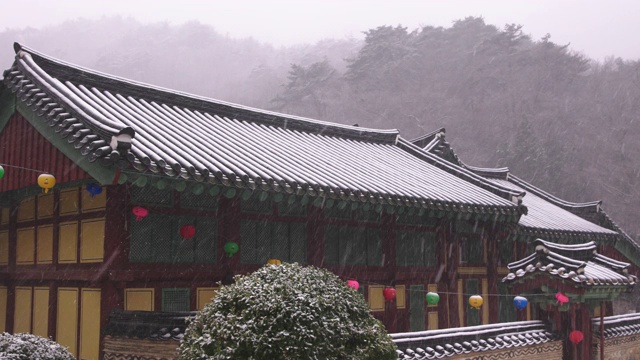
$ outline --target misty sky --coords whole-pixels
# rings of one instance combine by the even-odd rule
[[[103,16],[120,15],[131,17],[145,23],[165,21],[175,24],[196,20],[214,26],[218,32],[234,37],[250,37],[276,45],[289,45],[305,42],[313,42],[326,38],[362,37],[362,31],[382,25],[403,25],[412,30],[424,25],[450,26],[452,21],[469,16],[482,16],[486,22],[501,27],[507,23],[524,24],[524,30],[536,40],[550,32],[552,41],[561,44],[571,43],[571,48],[599,60],[612,55],[630,59],[640,59],[640,1],[634,0],[424,0],[252,0],[110,0],[106,1],[84,0],[22,0],[18,1],[4,1],[0,8],[0,29],[32,27],[38,28],[81,17],[91,19]]]

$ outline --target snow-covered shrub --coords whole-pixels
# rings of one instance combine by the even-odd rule
[[[32,334],[20,333],[14,335],[7,333],[2,333],[0,336],[0,359],[5,360],[31,360],[35,359],[42,360],[75,360],[75,357],[63,346],[49,339],[43,338]]]
[[[396,359],[396,347],[388,335],[382,323],[371,316],[368,307],[361,294],[348,287],[338,277],[326,270],[313,267],[304,267],[297,264],[268,265],[249,275],[235,277],[235,284],[222,287],[212,301],[191,320],[180,347],[180,359],[186,360],[241,359],[267,360],[288,359]]]

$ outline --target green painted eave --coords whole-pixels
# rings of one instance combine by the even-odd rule
[[[90,162],[87,157],[83,156],[73,145],[63,138],[38,115],[26,105],[22,101],[17,101],[15,106],[17,110],[40,134],[77,165],[102,185],[109,185],[113,183],[116,175],[116,167],[112,165],[108,167],[102,165],[97,162]]]

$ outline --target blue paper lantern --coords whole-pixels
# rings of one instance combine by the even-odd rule
[[[522,310],[526,308],[528,304],[528,300],[524,297],[520,296],[516,296],[513,301],[514,301],[514,304],[518,310]]]
[[[96,195],[102,193],[102,187],[99,185],[95,183],[91,183],[93,184],[88,184],[86,187],[86,189],[89,193],[92,198]]]

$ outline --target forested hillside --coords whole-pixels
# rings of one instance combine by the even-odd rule
[[[232,102],[348,124],[379,128],[399,128],[405,138],[413,138],[441,127],[447,128],[447,138],[463,161],[469,165],[486,167],[509,166],[514,174],[566,200],[579,201],[603,200],[607,212],[633,236],[640,233],[638,217],[640,193],[640,61],[611,59],[601,64],[568,50],[566,45],[553,43],[551,36],[532,40],[521,26],[513,25],[497,28],[476,17],[459,20],[447,28],[425,27],[417,30],[386,26],[367,30],[364,42],[329,39],[313,45],[278,48],[249,39],[234,39],[216,32],[213,28],[195,23],[175,27],[165,24],[143,25],[128,19],[108,18],[95,22],[79,20],[43,30],[13,30],[0,33],[0,58],[4,68],[12,62],[12,42],[16,41],[64,60],[117,75]]]

